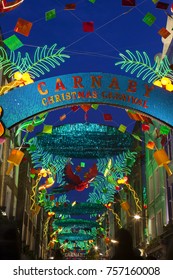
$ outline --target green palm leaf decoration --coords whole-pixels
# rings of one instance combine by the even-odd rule
[[[28,72],[31,76],[32,78],[36,77],[40,77],[40,75],[44,75],[46,71],[47,72],[50,72],[50,67],[55,68],[56,66],[60,66],[61,63],[65,62],[65,58],[69,58],[70,56],[67,55],[62,53],[63,52],[65,48],[63,46],[61,49],[57,50],[56,49],[57,44],[55,44],[50,47],[52,48],[47,48],[47,45],[42,48],[38,47],[35,52],[33,62],[31,59],[28,53],[26,53],[26,57],[24,58],[23,59],[23,65],[22,72]]]
[[[98,204],[102,203],[104,204],[109,202],[113,202],[114,200],[115,189],[114,185],[110,184],[106,179],[104,176],[98,175],[93,182],[90,183],[90,187],[94,188],[93,189],[93,192],[89,193],[89,197],[87,201],[87,202],[94,203],[98,203]]]
[[[36,77],[40,77],[40,75],[44,75],[46,71],[47,72],[50,72],[50,67],[54,68],[58,66],[60,66],[61,63],[65,62],[65,59],[70,57],[70,56],[63,53],[63,52],[65,48],[63,47],[57,50],[56,49],[57,44],[53,44],[49,49],[46,44],[43,48],[39,47],[36,49],[33,60],[31,59],[29,54],[27,53],[26,52],[25,57],[22,57],[20,52],[19,51],[16,55],[15,52],[11,52],[9,56],[8,55],[6,51],[3,47],[0,47],[0,69],[4,68],[4,72],[3,73],[4,75],[8,74],[9,78],[12,77],[13,74],[18,71],[22,73],[28,72],[33,79]]]
[[[41,147],[37,142],[37,138],[35,137],[28,140],[27,144],[29,144],[29,146],[27,149],[28,152],[31,156],[31,158],[33,165],[34,168],[39,168],[41,167],[46,169],[50,169],[53,175],[56,175],[56,182],[60,184],[62,184],[65,182],[64,179],[64,168],[67,163],[72,161],[68,158],[56,155],[55,156],[51,154],[47,151],[45,151],[44,147]],[[34,146],[34,150],[33,148]]]
[[[160,79],[165,76],[170,78],[173,79],[173,76],[172,71],[169,66],[170,66],[169,60],[168,59],[166,55],[161,61],[160,61],[159,57],[156,57],[155,63],[152,65],[149,57],[146,52],[142,52],[142,54],[138,51],[137,50],[135,55],[131,51],[127,50],[126,49],[126,54],[127,52],[128,56],[121,53],[119,54],[122,59],[122,60],[114,64],[117,66],[120,65],[122,69],[126,71],[124,72],[130,72],[130,74],[136,74],[137,78],[142,77],[142,81],[143,80],[149,79],[148,80],[149,83]]]
[[[97,160],[97,163],[98,171],[104,174],[106,168],[107,170],[108,168],[107,175],[109,175],[113,176],[114,180],[116,180],[119,178],[123,177],[123,176],[131,173],[131,168],[135,162],[137,153],[136,152],[132,152],[129,150],[126,152],[124,152],[118,155],[114,158],[109,159],[107,158],[102,158]],[[108,167],[108,163],[111,159],[111,166]]]
[[[58,201],[60,204],[69,203],[71,202],[67,199],[67,195],[65,194],[60,196],[59,195]]]
[[[16,72],[21,70],[22,66],[22,61],[21,54],[19,51],[17,55],[13,52],[11,52],[9,56],[4,48],[0,46],[0,71],[3,67],[3,70],[4,68],[3,75],[7,75],[6,74],[10,77],[9,78]]]
[[[117,156],[112,165],[112,168],[109,170],[112,171],[112,175],[115,179],[122,178],[123,176],[131,173],[131,169],[134,164],[136,160],[136,156],[137,154],[136,152],[132,152],[128,150],[127,152],[123,152],[123,153]]]

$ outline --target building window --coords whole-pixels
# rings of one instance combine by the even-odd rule
[[[153,180],[153,176],[150,176],[149,179],[149,201],[150,203],[153,202],[154,198],[154,189]]]
[[[160,172],[158,168],[154,171],[155,186],[156,196],[160,194],[160,187],[161,183]]]
[[[25,195],[25,202],[24,207],[25,211],[27,211],[27,207],[28,193],[26,188]]]
[[[156,220],[154,216],[151,218],[151,233],[152,239],[156,237]]]
[[[16,196],[14,196],[13,209],[13,217],[16,217],[16,212],[17,200]]]
[[[162,215],[162,211],[158,211],[160,212],[157,212],[156,219],[157,231],[157,235],[161,235],[163,231]]]
[[[31,181],[31,175],[30,177],[31,172],[30,163],[28,163],[27,166],[27,176],[30,183]]]
[[[173,133],[171,129],[170,135],[169,133],[167,140],[168,144],[167,146],[168,150],[167,153],[168,151],[168,156],[171,161],[173,158],[173,150],[172,141]]]
[[[153,158],[153,151],[149,149],[147,149],[148,159],[149,162],[151,162]]]
[[[2,153],[3,155],[3,146],[4,145],[0,144],[0,161],[3,162]]]
[[[171,219],[173,222],[173,182],[169,187],[169,202],[168,200],[171,214],[170,217],[171,215]]]
[[[15,166],[15,184],[18,189],[19,174],[19,166]]]
[[[9,175],[12,179],[13,177],[13,175],[14,169],[13,167]],[[9,157],[11,153],[11,149],[9,149]],[[10,140],[10,148],[11,146],[12,140],[11,142]],[[8,165],[8,169],[10,165],[10,164],[9,162]]]
[[[6,208],[6,212],[8,219],[10,217],[10,213],[11,203],[12,191],[8,185],[7,184],[6,191],[5,204]]]
[[[10,140],[10,149],[14,149],[14,144],[12,140]]]

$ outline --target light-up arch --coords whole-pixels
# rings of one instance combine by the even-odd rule
[[[132,109],[160,120],[169,126],[173,126],[172,110],[173,106],[173,94],[161,88],[156,87],[152,84],[148,84],[140,80],[114,74],[97,72],[92,72],[88,73],[79,73],[63,75],[38,81],[32,84],[11,91],[0,97],[0,105],[3,109],[3,115],[2,120],[6,128],[9,128],[22,121],[34,115],[36,115],[42,112],[66,106],[70,106],[76,104],[91,104],[95,103],[100,104],[104,104],[116,106],[124,108]]]

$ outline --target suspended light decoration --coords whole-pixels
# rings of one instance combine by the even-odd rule
[[[7,160],[9,162],[9,166],[6,172],[6,175],[9,175],[12,170],[14,166],[19,166],[24,156],[24,154],[21,150],[13,149],[12,150]]]
[[[168,165],[169,162],[170,164],[170,159],[169,159],[167,154],[164,149],[160,149],[162,150],[158,150],[154,152],[154,157],[159,167],[163,166],[166,170],[169,177],[170,176],[172,175],[172,172]]]
[[[68,257],[69,255],[72,256],[76,256],[76,252],[78,252],[78,250],[85,255],[86,254],[86,250],[90,249],[92,247],[92,243],[91,242],[90,244],[88,240],[80,241],[70,241],[69,239],[67,243],[66,240],[62,240],[61,243],[61,247],[64,251],[65,252],[65,256]],[[75,251],[75,255],[74,253]]]
[[[54,229],[56,230],[57,227],[61,227],[62,225],[62,227],[79,228],[90,228],[95,227],[95,228],[99,226],[97,222],[91,220],[79,219],[74,219],[70,218],[72,219],[64,219],[60,220],[58,219],[54,219],[53,224],[52,224]]]
[[[79,241],[92,240],[93,238],[93,236],[88,234],[75,234],[68,233],[64,234],[59,234],[58,237],[59,240],[64,240],[75,241]]]
[[[132,146],[133,142],[133,137],[128,133],[121,133],[117,128],[109,126],[95,124],[93,123],[79,123],[75,124],[69,124],[61,126],[54,127],[51,134],[43,133],[36,138],[35,142],[37,151],[39,151],[41,147],[45,150],[51,155],[55,156],[56,155],[69,158],[100,158],[109,156],[113,156],[124,151],[126,151]],[[31,146],[34,140],[32,138],[29,142]]]
[[[93,214],[104,213],[102,212],[106,211],[106,207],[102,204],[92,203],[78,203],[74,206],[70,205],[72,204],[61,205],[57,207],[53,207],[52,210],[54,212],[57,214],[63,214],[78,215]]]
[[[126,201],[122,201],[124,202],[120,202],[122,203],[120,204],[122,209],[127,212],[129,213],[130,206],[128,202]]]

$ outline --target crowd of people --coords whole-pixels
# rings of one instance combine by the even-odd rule
[[[130,233],[127,229],[121,228],[117,233],[116,239],[117,241],[116,245],[114,246],[114,250],[113,255],[108,259],[115,260],[151,260],[155,260],[157,259],[154,255],[149,255],[141,256],[141,251],[138,249],[133,247],[133,241],[132,237]],[[3,260],[10,260],[21,259],[20,254],[19,238],[18,233],[16,227],[12,224],[8,224],[8,223],[4,225],[3,226],[3,232],[1,229],[0,240],[0,259]],[[171,238],[169,243],[166,249],[165,260],[173,260],[173,238]],[[65,258],[62,251],[58,247],[55,251],[54,259],[57,260],[61,260],[65,259]],[[90,254],[88,259],[100,259],[92,256],[96,256],[94,254]],[[3,241],[2,239],[3,236]]]
[[[157,258],[153,255],[152,254],[141,256],[141,252],[138,248],[134,248],[133,245],[133,241],[132,237],[130,233],[127,229],[122,228],[118,231],[117,236],[117,245],[115,246],[115,250],[112,260],[156,260]],[[173,260],[173,239],[171,239],[166,249],[165,260]]]

